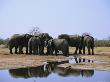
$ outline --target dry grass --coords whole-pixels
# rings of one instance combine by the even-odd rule
[[[98,52],[110,52],[110,47],[95,47],[95,51]]]

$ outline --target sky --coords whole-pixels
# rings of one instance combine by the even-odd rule
[[[94,38],[100,39],[107,38],[109,35],[110,37],[110,0],[0,0],[0,38],[8,38],[14,34],[22,34],[27,33],[34,27],[39,27],[40,31],[43,32],[49,33],[51,36],[56,37],[60,34],[68,34],[72,35],[76,34],[83,35],[81,34],[87,32],[91,33]]]

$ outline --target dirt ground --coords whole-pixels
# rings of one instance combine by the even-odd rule
[[[82,62],[74,64],[70,64],[68,63],[59,65],[59,67],[68,68],[68,67],[73,69],[77,69],[90,70],[103,70],[110,71],[110,47],[98,47],[94,49],[95,51],[95,55],[87,55],[87,51],[86,50],[86,55],[81,55],[83,54],[78,55],[78,58],[81,58],[83,61],[83,59],[88,60],[90,60],[90,62],[85,61],[87,62]],[[72,51],[72,48],[69,50]]]
[[[68,57],[67,57],[60,55],[57,56],[53,55],[44,55],[42,56],[38,55],[34,55],[18,54],[19,55],[15,54],[10,54],[8,48],[0,48],[0,69],[13,69],[17,68],[32,67],[40,66],[45,64],[46,62],[59,61],[59,62],[62,61],[68,60]],[[91,60],[94,62],[83,62],[71,64],[67,63],[59,65],[57,66],[65,68],[69,67],[73,69],[88,69],[92,70],[90,69],[101,70],[106,70],[110,71],[110,47],[98,47],[96,48],[95,49],[95,55],[81,55],[83,54],[77,55],[73,55],[74,49],[75,48],[71,48],[69,49],[71,56],[77,56],[79,58],[84,59]]]

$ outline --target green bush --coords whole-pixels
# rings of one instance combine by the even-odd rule
[[[96,40],[95,42],[95,46],[98,47],[110,47],[110,40]]]
[[[4,44],[4,40],[2,39],[0,39],[0,45],[3,44]]]

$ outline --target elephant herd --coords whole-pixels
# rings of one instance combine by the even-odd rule
[[[26,48],[25,51],[26,49],[26,54],[41,54],[39,55],[48,54],[54,54],[55,51],[56,56],[60,50],[61,52],[62,50],[63,55],[68,56],[69,54],[69,46],[74,47],[76,47],[75,53],[73,54],[78,54],[77,52],[79,49],[79,54],[82,54],[82,50],[83,50],[83,54],[85,54],[85,48],[87,45],[88,53],[89,54],[91,54],[91,50],[92,50],[92,54],[94,54],[94,38],[92,36],[88,35],[84,35],[80,36],[78,35],[74,35],[62,34],[58,36],[59,37],[54,39],[47,33],[41,33],[39,34],[35,36],[36,35],[25,34],[19,35],[21,34],[16,34],[11,37],[8,43],[9,48],[10,52],[10,54],[14,54],[13,53],[12,51],[14,47],[15,49],[15,54],[21,54],[25,53],[23,51],[24,46]],[[47,49],[47,51],[48,52],[44,53],[44,47],[48,48]]]
[[[72,76],[70,77],[75,76],[90,77],[92,77],[94,74],[94,70],[86,70],[72,69],[69,67],[64,68],[62,67],[58,67],[57,65],[68,63],[67,61],[63,61],[61,62],[52,62],[46,65],[43,65],[36,67],[20,68],[18,69],[9,69],[9,73],[12,77],[17,78],[25,78],[26,79],[34,77],[34,78],[38,78],[38,77],[42,78],[47,77],[51,74],[54,73],[62,77],[65,77]]]

